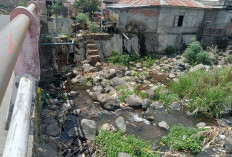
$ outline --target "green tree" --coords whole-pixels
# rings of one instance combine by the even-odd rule
[[[76,18],[77,22],[83,25],[84,24],[88,23],[87,22],[88,17],[87,16],[85,13],[79,13],[77,17]]]
[[[89,13],[90,14],[90,18],[93,19],[93,16],[95,12],[99,10],[100,1],[98,0],[78,0],[80,1],[75,1],[74,6],[74,7],[79,9],[86,13]]]
[[[52,5],[48,7],[49,11],[50,12],[57,17],[58,15],[59,10],[63,9],[63,5],[60,4],[60,0],[55,0],[57,1],[52,1]]]

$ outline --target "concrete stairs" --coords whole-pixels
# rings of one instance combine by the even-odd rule
[[[97,46],[95,40],[87,40],[86,53],[86,57],[89,63],[92,64],[96,64],[96,63],[101,61],[98,51]]]

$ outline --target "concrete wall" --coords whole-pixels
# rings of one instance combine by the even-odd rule
[[[162,7],[161,9],[160,7],[160,12],[158,26],[157,30],[158,38],[158,44],[159,42],[158,50],[160,51],[166,48],[168,45],[176,47],[177,49],[181,48],[182,44],[184,43],[188,44],[190,41],[192,37],[197,37],[204,15],[204,10],[202,9],[185,8],[171,7]],[[180,15],[184,16],[183,22],[182,26],[179,27],[174,25],[176,17],[180,16]]]
[[[71,30],[72,25],[74,22],[73,20],[66,18],[54,18],[45,16],[41,16],[40,18],[41,24],[41,34],[55,34],[60,33],[71,34],[72,32],[72,28]]]
[[[164,6],[159,8],[155,7],[149,8],[140,8],[118,9],[112,9],[113,12],[119,14],[118,28],[119,26],[120,31],[131,32],[137,32],[141,31],[146,33],[146,41],[145,43],[148,54],[149,53],[161,51],[170,45],[176,47],[177,49],[181,48],[182,44],[184,43],[188,44],[192,37],[197,37],[204,15],[204,9],[187,8],[179,7],[166,7]],[[180,27],[174,25],[176,16],[184,15],[183,25]]]
[[[117,13],[119,18],[118,25],[120,30],[123,31],[136,32],[140,31],[147,32],[155,32],[157,27],[159,12],[158,8],[131,8],[129,9],[122,9],[120,10],[112,9],[113,12]]]
[[[228,36],[232,36],[232,26],[230,26],[230,23],[232,18],[232,14],[229,10],[217,9],[210,9],[212,10],[207,10],[205,11],[204,20],[204,25],[205,25],[204,29],[208,29],[206,28],[208,27],[213,29],[209,32],[211,33],[203,33],[202,35],[201,42],[203,46],[206,46],[214,44],[217,38],[220,38]],[[217,31],[217,29],[222,29],[222,31]],[[204,31],[202,32],[206,32],[208,31]]]

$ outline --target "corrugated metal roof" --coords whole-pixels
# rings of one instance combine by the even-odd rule
[[[171,6],[187,7],[196,8],[209,8],[209,6],[207,6],[199,2],[192,0],[121,0],[116,4],[109,6],[115,8],[131,7],[135,7],[150,6],[161,6],[159,5],[166,6],[164,5]]]

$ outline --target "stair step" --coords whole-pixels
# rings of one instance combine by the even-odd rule
[[[87,44],[96,44],[95,40],[87,40]]]
[[[98,50],[87,50],[87,56],[94,55],[98,55]]]
[[[97,45],[95,44],[87,44],[87,49],[91,49],[92,50],[97,49]]]
[[[88,59],[90,63],[91,62],[93,64],[94,64],[101,61],[100,56],[98,55],[90,55],[92,56],[87,56],[87,61]]]

